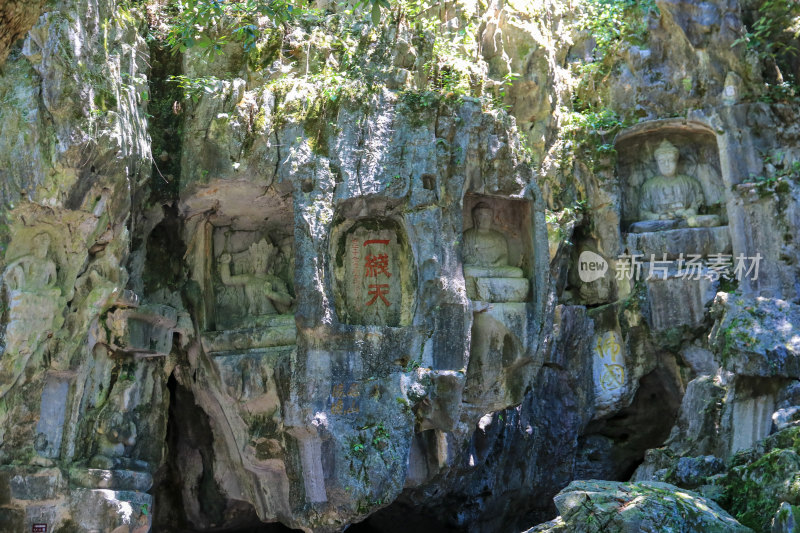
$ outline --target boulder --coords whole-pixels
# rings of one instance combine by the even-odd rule
[[[554,520],[531,529],[528,533],[552,533],[561,531],[574,533],[591,532],[619,533],[626,532],[660,531],[745,533],[751,530],[739,523],[715,503],[695,493],[666,483],[654,482],[631,483],[589,480],[572,482],[553,499],[561,515]]]

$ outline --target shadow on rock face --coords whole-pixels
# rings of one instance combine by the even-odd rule
[[[182,386],[173,375],[169,380],[170,402],[167,435],[167,457],[164,466],[155,474],[153,492],[155,500],[152,533],[275,533],[296,531],[279,523],[262,523],[250,503],[228,499],[216,482],[213,471],[213,435],[207,414],[196,403],[192,391]]]
[[[602,479],[623,481],[629,479],[638,465],[642,462],[646,449],[660,446],[666,439],[675,420],[680,403],[681,393],[680,386],[668,372],[657,369],[641,378],[639,388],[631,405],[607,419],[593,421],[580,440],[580,448],[575,469],[575,479]]]
[[[396,502],[375,513],[362,522],[354,524],[347,529],[347,533],[404,533],[410,531],[417,533],[455,533],[463,530],[450,527],[431,515],[426,514],[404,503]]]

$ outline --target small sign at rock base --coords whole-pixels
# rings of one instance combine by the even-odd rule
[[[47,533],[47,525],[45,524],[33,524],[32,527],[32,533]]]

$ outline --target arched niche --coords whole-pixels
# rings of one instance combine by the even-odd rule
[[[183,202],[184,217],[189,220],[189,255],[194,285],[188,292],[198,319],[206,332],[204,342],[209,352],[226,351],[291,344],[295,342],[294,312],[296,295],[295,290],[294,226],[292,195],[282,195],[247,182],[222,182],[200,190]],[[245,335],[234,333],[254,328],[261,330]]]
[[[678,119],[665,119],[641,123],[620,133],[615,141],[618,158],[617,170],[621,191],[621,222],[623,232],[640,233],[694,227],[718,227],[726,224],[725,199],[716,135],[706,126],[700,123]],[[647,218],[644,196],[647,182],[662,175],[656,160],[656,152],[665,149],[665,142],[677,149],[677,164],[675,176],[685,176],[697,182],[701,193],[696,217],[692,220],[673,218],[662,221],[652,220],[645,224],[638,224]]]
[[[413,255],[403,224],[394,219],[377,217],[343,221],[334,227],[331,240],[334,278],[335,306],[341,323],[357,325],[406,326],[411,324],[415,308],[416,282],[416,272]]]
[[[466,401],[470,403],[486,402],[490,405],[498,405],[504,402],[517,403],[524,392],[522,367],[528,362],[529,316],[534,270],[534,240],[531,207],[530,201],[471,194],[463,199],[463,234],[460,248],[467,297],[472,301],[473,319],[470,336],[470,357],[467,372],[467,382],[480,384],[466,391]]]
[[[533,239],[530,201],[512,199],[473,194],[464,196],[463,207],[464,230],[461,247],[468,298],[475,300],[498,303],[511,302],[527,302],[530,298],[530,280],[533,274]],[[479,228],[480,223],[486,227]]]

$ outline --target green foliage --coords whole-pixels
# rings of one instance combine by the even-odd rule
[[[576,7],[581,11],[578,28],[584,30],[595,42],[592,61],[579,64],[577,68],[584,84],[593,88],[596,81],[609,73],[610,64],[607,60],[624,46],[643,43],[646,39],[648,17],[650,13],[659,13],[654,0],[581,0]]]
[[[726,326],[720,331],[721,347],[720,357],[723,367],[725,367],[735,349],[748,348],[755,346],[758,340],[750,334],[756,322],[744,317],[738,316],[732,318]]]
[[[189,99],[196,103],[202,95],[208,96],[214,98],[221,97],[222,80],[214,76],[198,77],[191,77],[183,75],[169,76],[169,81],[176,84],[182,91],[185,99]]]
[[[588,31],[596,41],[595,58],[602,59],[624,41],[637,44],[642,42],[646,33],[647,14],[658,11],[654,0],[583,0],[580,4],[583,9],[579,28]]]
[[[593,173],[612,168],[616,155],[613,139],[618,131],[630,125],[632,121],[621,118],[612,108],[588,105],[576,99],[573,103],[573,111],[562,109],[565,118],[562,130],[566,139],[571,142],[572,147]]]
[[[351,445],[351,450],[353,457],[363,460],[366,456],[366,445],[360,442],[352,442]]]
[[[800,89],[794,80],[794,76],[788,75],[787,80],[776,83],[769,83],[765,84],[765,91],[758,97],[759,101],[770,104],[777,103],[781,103],[796,102],[800,101]]]
[[[188,48],[196,47],[219,54],[228,42],[239,42],[246,52],[254,51],[263,31],[261,19],[267,18],[276,26],[283,26],[315,11],[306,7],[307,2],[286,0],[177,0],[169,22],[167,41],[176,52],[185,52]],[[377,26],[381,21],[381,10],[391,7],[388,0],[360,0],[355,7],[369,7],[372,23]]]
[[[388,431],[382,422],[375,427],[373,434],[372,440],[372,444],[379,450],[383,450],[388,446],[390,435]]]
[[[796,0],[763,0],[752,16],[752,21],[748,21],[745,35],[733,42],[732,47],[744,44],[749,52],[755,55],[768,82],[759,98],[763,102],[769,103],[799,101],[800,91],[792,74],[791,60],[800,52],[800,44],[797,39],[800,35],[800,3]]]
[[[792,32],[791,28],[796,25],[797,19],[800,15],[800,3],[795,0],[764,0],[757,10],[757,17],[750,25],[744,36],[736,40],[732,46],[745,43],[748,49],[753,51],[760,60],[771,60],[776,61],[783,57],[796,55],[799,50],[796,42],[791,39],[800,36],[800,27]]]
[[[420,361],[416,359],[411,359],[406,365],[403,371],[407,373],[409,373],[414,371],[420,367]]]
[[[775,150],[763,157],[763,164],[766,170],[765,173],[759,175],[751,174],[743,183],[754,183],[760,197],[765,197],[775,193],[784,194],[789,192],[788,179],[796,182],[800,181],[800,160],[789,160],[784,152],[780,150]]]
[[[787,484],[785,479],[787,463],[793,464],[792,457],[792,451],[784,449],[775,449],[766,453],[751,463],[740,466],[734,466],[726,477],[723,505],[740,523],[757,531],[770,531],[770,522],[779,504],[768,487]],[[749,450],[734,457],[734,462],[742,461],[744,457],[750,457],[753,453]]]

